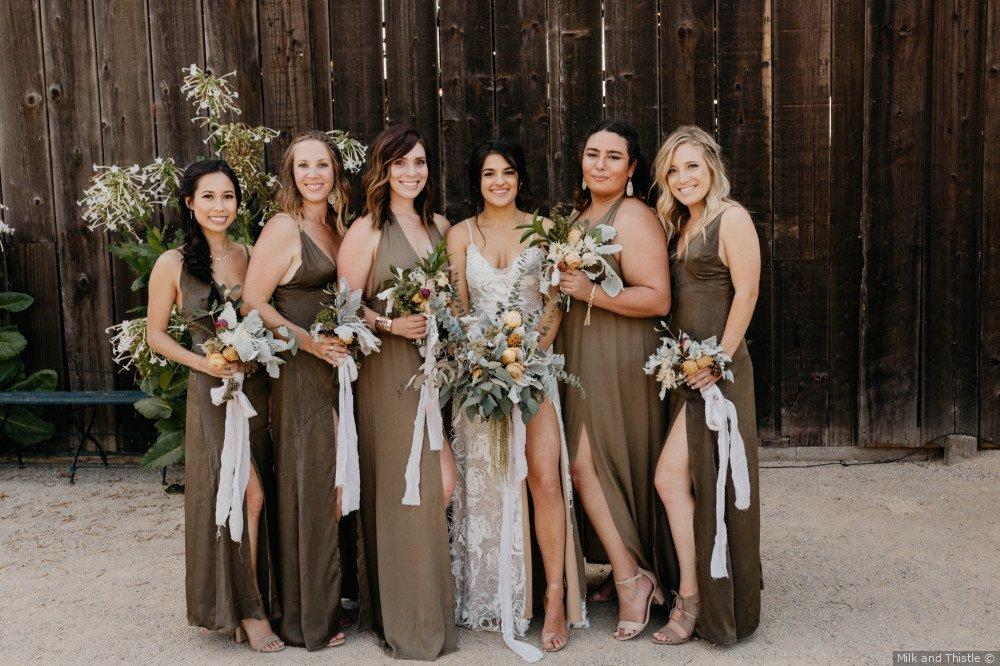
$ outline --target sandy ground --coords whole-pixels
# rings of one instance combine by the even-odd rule
[[[765,583],[761,626],[751,639],[727,650],[698,641],[679,647],[658,647],[649,642],[650,629],[640,639],[622,644],[610,638],[617,609],[608,603],[591,609],[592,629],[573,631],[569,648],[544,660],[549,663],[609,664],[614,663],[890,663],[893,649],[1000,649],[1000,452],[991,452],[950,468],[937,461],[861,466],[762,470],[763,560]],[[182,497],[163,494],[156,474],[134,470],[83,470],[72,487],[60,468],[0,469],[0,663],[125,663],[379,663],[388,661],[370,639],[350,629],[346,646],[315,653],[293,648],[269,657],[254,655],[224,634],[187,627],[184,613]],[[460,630],[459,652],[439,661],[443,663],[518,663],[496,635]],[[540,631],[535,625],[528,638],[537,645]]]

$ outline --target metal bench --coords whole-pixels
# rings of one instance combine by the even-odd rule
[[[67,412],[77,441],[72,462],[69,468],[71,484],[75,483],[75,473],[78,467],[78,458],[85,443],[89,441],[95,445],[105,467],[108,467],[107,453],[93,433],[97,412],[97,407],[113,405],[130,405],[147,395],[139,391],[54,391],[50,392],[0,392],[0,406],[4,407],[0,420],[0,430],[6,423],[12,406],[41,407],[63,406],[68,408]],[[12,440],[19,465],[23,467],[22,454],[17,442]]]

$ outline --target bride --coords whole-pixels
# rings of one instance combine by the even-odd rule
[[[532,544],[524,487],[505,490],[516,493],[512,511],[513,547],[502,553],[500,536],[505,492],[501,475],[492,468],[486,423],[468,419],[463,410],[455,409],[453,448],[458,468],[458,481],[451,505],[450,541],[456,601],[456,623],[469,628],[500,632],[508,645],[524,659],[534,662],[542,657],[537,648],[515,639],[525,635],[534,605],[532,582],[540,583],[543,577],[531,572]],[[522,247],[520,240],[523,231],[514,227],[532,219],[526,211],[527,185],[524,152],[516,143],[503,139],[490,139],[475,146],[469,161],[469,183],[476,214],[451,228],[447,236],[448,253],[464,313],[492,312],[519,287],[526,315],[536,314],[544,307],[537,280],[542,256],[539,249]],[[527,426],[527,486],[532,499],[535,538],[544,565],[544,623],[542,629],[542,649],[552,653],[568,644],[568,626],[587,627],[583,560],[574,526],[567,450],[554,378],[550,383],[549,396]],[[539,325],[542,347],[550,347],[555,336],[561,314],[553,299],[546,307]]]

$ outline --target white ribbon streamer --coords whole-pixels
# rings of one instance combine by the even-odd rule
[[[238,371],[230,379],[224,380],[222,385],[211,389],[210,395],[214,405],[226,404],[225,434],[220,461],[220,474],[216,500],[215,521],[220,532],[228,517],[231,540],[240,543],[244,527],[243,502],[250,475],[250,419],[258,414],[242,390],[244,373]],[[228,389],[229,399],[224,399]]]
[[[420,397],[415,419],[410,451],[405,472],[405,490],[401,504],[418,507],[421,503],[419,488],[420,480],[420,465],[425,424],[431,451],[439,451],[443,448],[444,428],[441,412],[438,387],[432,385],[432,373],[436,363],[434,348],[439,340],[435,315],[427,315],[427,335],[424,347],[424,361],[421,367],[424,377],[420,390]]]
[[[724,397],[718,386],[714,385],[700,392],[705,401],[705,413],[706,423],[709,429],[718,433],[717,440],[719,463],[716,484],[716,535],[711,560],[711,575],[714,580],[728,577],[727,562],[728,534],[725,519],[727,471],[731,466],[736,508],[744,511],[750,507],[750,490],[748,466],[745,445],[738,428],[738,418],[735,406],[732,402]]]
[[[353,383],[358,377],[357,365],[353,357],[347,356],[337,369],[339,388],[335,486],[342,489],[341,506],[342,517],[360,508],[360,471],[358,447],[358,438],[354,413]]]
[[[513,611],[513,587],[514,583],[513,546],[516,504],[520,501],[521,482],[527,477],[526,444],[526,427],[522,419],[520,408],[515,405],[510,416],[509,439],[509,462],[501,485],[502,495],[502,512],[500,538],[500,556],[499,589],[501,605],[501,633],[506,644],[524,660],[531,663],[539,661],[543,655],[539,649],[515,638]]]

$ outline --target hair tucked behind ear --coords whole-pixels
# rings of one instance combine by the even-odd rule
[[[638,132],[629,124],[621,120],[610,118],[599,121],[591,126],[578,149],[577,174],[575,189],[575,208],[581,212],[589,206],[591,201],[591,191],[581,188],[583,176],[582,169],[580,165],[587,142],[592,135],[602,131],[606,131],[618,135],[626,141],[629,165],[636,165],[631,178],[633,185],[634,197],[646,203],[650,194],[651,182],[651,177],[649,165],[640,148]]]
[[[188,203],[188,199],[194,199],[201,178],[212,173],[224,173],[233,184],[238,208],[242,202],[242,194],[237,176],[225,160],[197,160],[186,167],[181,179],[179,193],[181,216],[180,224],[184,243],[181,250],[184,266],[189,273],[201,282],[213,285],[211,254],[209,244]]]

